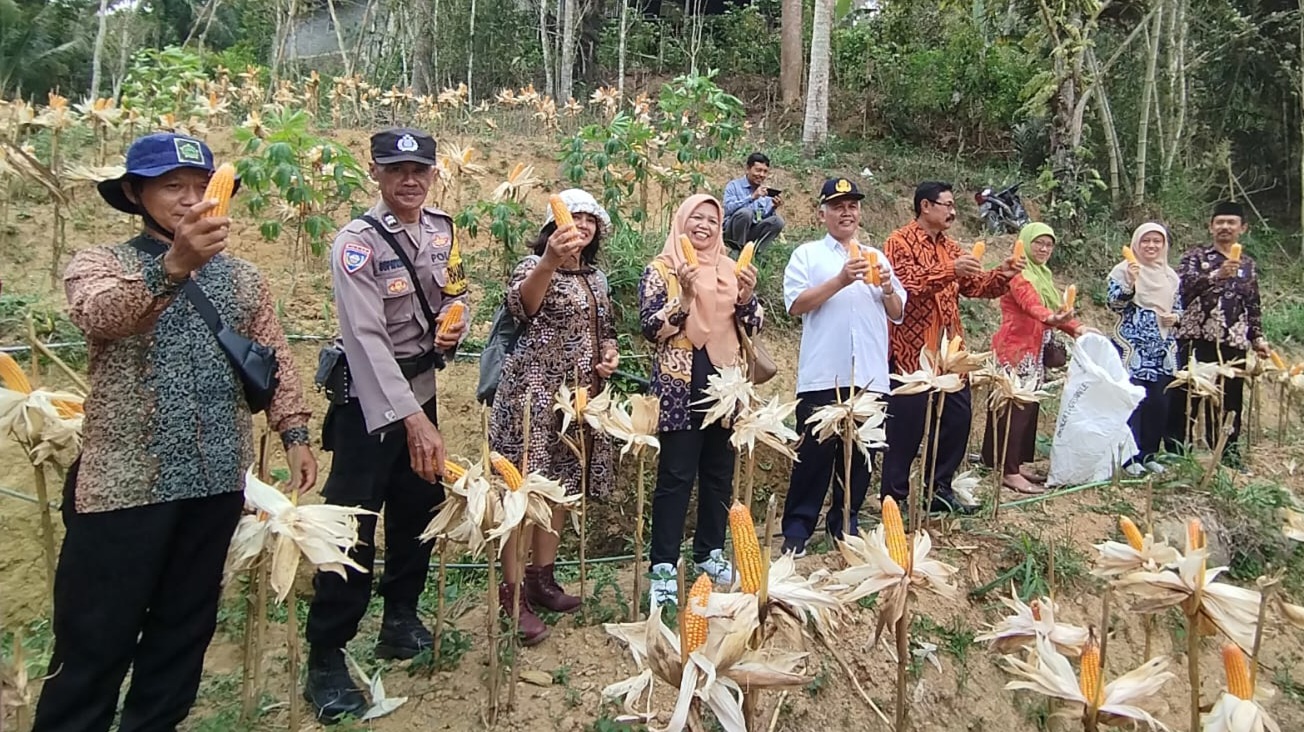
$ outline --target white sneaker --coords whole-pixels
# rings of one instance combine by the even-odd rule
[[[1145,464],[1145,468],[1155,475],[1162,475],[1169,471],[1164,465],[1156,461],[1150,461]]]
[[[1133,463],[1124,467],[1124,471],[1129,477],[1136,478],[1143,476],[1146,471],[1146,467],[1138,463]]]
[[[724,558],[722,549],[715,549],[710,552],[708,559],[695,565],[698,570],[710,576],[713,582],[724,585],[730,585],[734,577],[733,569],[729,561]]]
[[[650,574],[649,603],[653,609],[668,604],[677,607],[677,598],[678,582],[677,573],[674,565],[667,563],[661,563],[653,566]]]

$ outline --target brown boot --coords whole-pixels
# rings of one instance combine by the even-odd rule
[[[533,646],[541,642],[548,637],[550,631],[546,624],[532,611],[524,589],[520,593],[519,632],[523,646]],[[511,583],[504,582],[499,584],[499,592],[500,610],[504,616],[510,620],[512,615],[515,588]]]
[[[530,603],[554,612],[573,613],[581,607],[581,598],[567,594],[557,582],[554,573],[554,564],[544,566],[526,566],[525,571],[525,590]]]

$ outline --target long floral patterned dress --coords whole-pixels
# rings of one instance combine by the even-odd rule
[[[589,266],[574,270],[557,269],[551,281],[539,311],[532,316],[526,314],[520,291],[523,282],[541,259],[530,255],[516,267],[510,279],[506,297],[507,308],[519,322],[527,323],[514,351],[505,360],[490,420],[490,445],[518,465],[522,454],[522,428],[525,405],[530,404],[531,432],[528,467],[562,483],[569,495],[580,492],[580,468],[578,459],[559,438],[561,415],[553,410],[554,396],[563,382],[574,391],[578,369],[580,385],[587,386],[592,396],[605,384],[594,372],[604,350],[617,347],[613,316],[605,274]],[[614,474],[614,454],[609,438],[595,435],[590,441],[588,494],[602,497],[611,490]]]

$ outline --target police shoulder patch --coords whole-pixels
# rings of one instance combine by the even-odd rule
[[[351,275],[362,269],[370,260],[373,251],[363,243],[349,242],[344,245],[341,254],[341,264],[346,273]]]

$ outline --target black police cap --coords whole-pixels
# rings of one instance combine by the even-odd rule
[[[832,178],[826,180],[821,189],[819,200],[819,204],[825,204],[838,199],[846,198],[861,200],[865,198],[854,181],[847,178]]]
[[[429,134],[415,128],[393,128],[376,133],[371,138],[371,155],[375,163],[384,165],[405,162],[413,162],[432,166],[436,164],[436,141]]]

